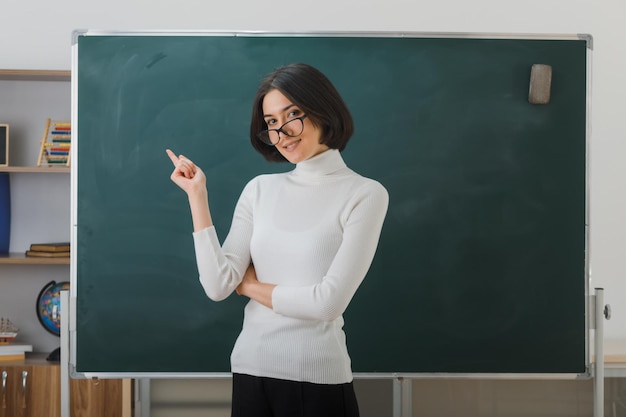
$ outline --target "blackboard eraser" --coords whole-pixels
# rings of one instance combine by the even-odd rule
[[[550,102],[552,70],[551,65],[539,64],[533,64],[531,70],[529,93],[529,97],[528,99],[531,104],[547,104]]]

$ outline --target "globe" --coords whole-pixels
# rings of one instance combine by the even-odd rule
[[[44,328],[49,332],[57,336],[60,335],[61,320],[60,292],[63,290],[69,290],[70,286],[70,283],[66,281],[58,283],[54,281],[51,281],[43,287],[37,299],[37,317]]]

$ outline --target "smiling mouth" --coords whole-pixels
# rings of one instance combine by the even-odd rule
[[[300,139],[293,141],[288,144],[289,145],[283,146],[283,149],[287,151],[291,151],[293,149],[300,143],[301,139]]]

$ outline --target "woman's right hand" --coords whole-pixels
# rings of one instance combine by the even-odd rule
[[[172,181],[187,193],[193,221],[194,231],[196,232],[213,225],[208,203],[208,192],[206,186],[206,177],[202,170],[198,167],[190,160],[182,155],[177,155],[167,148],[166,152],[174,165],[174,169],[170,177]]]
[[[177,155],[168,148],[166,152],[175,167],[170,177],[172,181],[176,184],[189,195],[199,191],[206,192],[206,177],[202,170],[186,157],[182,155]]]

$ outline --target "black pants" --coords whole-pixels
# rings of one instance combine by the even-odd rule
[[[233,374],[232,417],[359,417],[357,401],[352,383],[332,385],[318,384],[299,382],[239,374]]]

